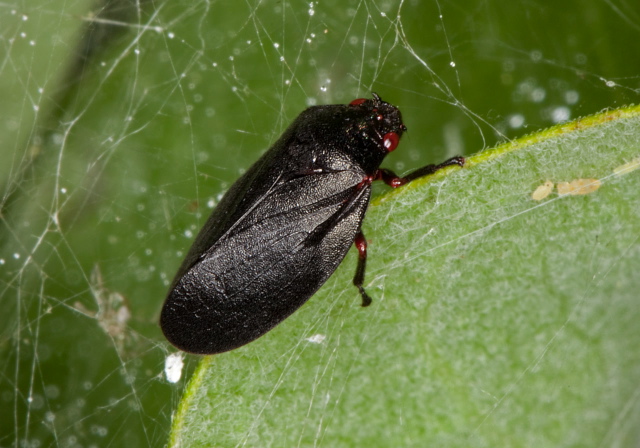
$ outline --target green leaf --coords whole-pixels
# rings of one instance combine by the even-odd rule
[[[156,447],[165,444],[180,396],[200,357],[187,355],[180,382],[166,381],[165,363],[176,350],[165,340],[157,323],[163,299],[186,250],[223,192],[269,147],[296,116],[308,105],[345,103],[376,92],[401,110],[409,132],[384,165],[401,173],[418,166],[470,153],[580,115],[639,101],[638,78],[640,60],[624,50],[640,36],[632,15],[608,2],[552,2],[532,9],[530,1],[473,3],[395,0],[380,2],[221,2],[201,1],[57,0],[12,2],[0,10],[3,55],[0,67],[0,185],[0,366],[0,445]],[[376,224],[376,205],[364,226],[371,243],[368,287],[376,302],[369,310],[360,310],[358,296],[350,285],[356,259],[350,258],[324,294],[344,288],[344,293],[314,298],[291,323],[276,331],[293,338],[294,350],[275,338],[277,357],[261,358],[267,365],[291,361],[309,334],[326,334],[326,342],[308,349],[327,349],[331,335],[340,334],[342,343],[359,343],[364,353],[376,353],[366,335],[377,330],[375,319],[365,330],[347,331],[359,319],[390,315],[389,307],[436,300],[412,296],[405,279],[383,257],[402,258],[415,242],[391,242]],[[309,426],[334,428],[337,410],[329,403],[317,422],[317,393],[295,420],[299,444],[311,439],[326,446],[336,438],[307,435]],[[420,225],[400,221],[404,229],[416,229],[421,244],[443,245],[452,238],[429,217]],[[624,444],[625,422],[633,422],[630,404],[609,430],[617,443]],[[246,424],[246,417],[235,426],[215,426],[220,431],[262,437],[266,432]],[[318,363],[335,384],[345,384],[340,399],[351,393],[348,381],[333,374],[327,361]],[[388,196],[397,207],[409,190]],[[438,268],[429,251],[425,270]],[[422,200],[419,205],[435,213],[437,209]],[[393,292],[385,281],[400,281]],[[345,329],[336,328],[335,318],[344,322]],[[471,165],[456,177],[474,171]],[[454,300],[439,291],[441,300]],[[285,374],[282,385],[293,383]]]
[[[640,369],[640,308],[638,304],[640,253],[640,197],[640,120],[639,106],[574,121],[470,157],[465,169],[451,168],[376,199],[369,211],[363,228],[370,243],[366,288],[375,301],[370,308],[360,308],[360,298],[350,282],[355,268],[355,253],[351,253],[332,278],[303,308],[261,339],[235,351],[203,359],[186,392],[173,423],[171,446],[525,446],[635,446],[640,438],[640,404],[637,380]],[[532,200],[532,193],[547,180],[556,184],[586,178],[594,191],[561,195],[556,188],[544,199]]]

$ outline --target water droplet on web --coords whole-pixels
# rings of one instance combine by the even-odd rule
[[[48,399],[55,399],[59,397],[60,395],[60,389],[55,385],[49,385],[45,387],[45,394]]]
[[[105,437],[108,433],[108,432],[107,428],[102,426],[96,425],[92,425],[91,428],[91,432],[95,435],[99,436],[100,437]]]
[[[574,58],[576,63],[579,64],[584,65],[587,61],[587,57],[585,54],[581,53],[577,53]]]
[[[565,92],[564,96],[565,100],[566,103],[572,105],[577,103],[579,99],[580,96],[578,92],[574,90],[570,90],[566,92]]]
[[[569,120],[570,116],[570,109],[564,106],[559,106],[561,107],[557,107],[552,111],[551,116],[553,122],[556,123],[561,123],[566,121]]]
[[[517,129],[523,126],[525,119],[523,115],[519,114],[514,114],[509,117],[508,122],[509,122],[509,126],[514,129]]]
[[[535,50],[530,53],[530,57],[533,62],[538,62],[542,60],[542,52],[537,50]]]
[[[541,87],[536,87],[531,93],[531,100],[536,103],[542,102],[545,99],[546,95],[546,91],[545,89]]]

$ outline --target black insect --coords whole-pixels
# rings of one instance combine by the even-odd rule
[[[386,155],[397,147],[400,137],[406,129],[398,109],[374,94],[372,99],[357,99],[346,105],[315,106],[303,111],[278,140],[229,190],[217,206],[199,234],[177,273],[163,307],[160,322],[164,334],[171,343],[184,351],[201,354],[213,354],[235,349],[263,335],[290,315],[309,299],[336,269],[354,243],[359,252],[359,260],[353,282],[360,292],[363,306],[368,306],[372,301],[363,288],[367,245],[361,226],[370,198],[372,181],[381,180],[393,187],[398,187],[414,179],[434,172],[445,166],[465,164],[463,158],[455,157],[439,165],[428,165],[402,177],[379,167]]]

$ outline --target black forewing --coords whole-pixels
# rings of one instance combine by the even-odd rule
[[[232,185],[215,208],[196,238],[175,277],[171,289],[172,289],[186,272],[203,257],[230,228],[257,203],[268,199],[268,192],[281,178],[283,171],[282,167],[278,167],[274,160],[278,153],[272,150],[266,153],[242,176]]]
[[[230,210],[223,210],[223,215],[210,218],[227,223],[223,226],[216,222],[210,224],[214,234],[201,242],[201,250],[179,277],[163,309],[162,326],[168,338],[183,350],[201,353],[215,353],[233,349],[259,337],[287,317],[307,300],[335,270],[346,254],[360,225],[369,200],[370,186],[361,184],[363,173],[356,169],[300,175],[278,172],[262,179],[248,176],[248,181],[239,180],[233,193],[242,207],[233,210],[233,218]],[[254,197],[250,194],[251,188],[263,193]]]

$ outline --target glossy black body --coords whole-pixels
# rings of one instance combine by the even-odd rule
[[[301,113],[278,140],[229,190],[214,210],[196,239],[174,280],[163,307],[160,321],[163,332],[171,343],[184,351],[202,354],[220,353],[239,347],[263,335],[290,315],[310,298],[336,269],[347,253],[358,233],[370,199],[372,181],[376,179],[379,166],[388,152],[383,143],[384,136],[394,132],[399,138],[405,129],[398,109],[374,95],[373,99],[349,105],[328,105],[311,107]]]

